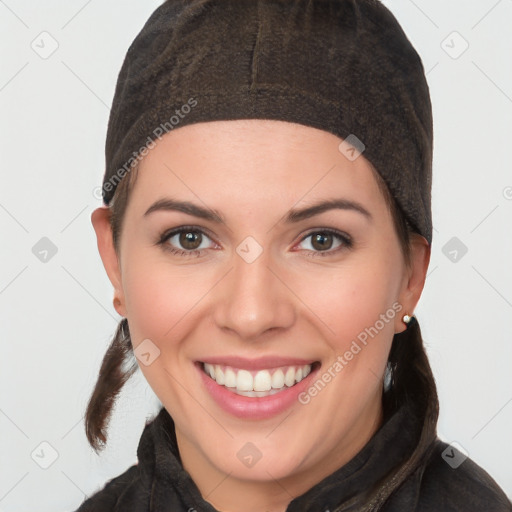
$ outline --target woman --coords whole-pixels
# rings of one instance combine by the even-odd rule
[[[431,104],[421,61],[391,13],[375,0],[257,1],[173,0],[158,7],[130,48],[119,76],[107,136],[107,165],[103,186],[104,205],[92,215],[102,261],[114,288],[114,306],[123,319],[104,359],[86,414],[87,437],[97,451],[105,441],[110,410],[125,381],[139,366],[163,406],[156,418],[147,424],[138,447],[138,462],[81,505],[78,511],[377,511],[512,510],[506,495],[483,469],[436,437],[438,405],[435,383],[423,346],[419,324],[413,314],[424,285],[432,240],[431,204],[432,130]]]

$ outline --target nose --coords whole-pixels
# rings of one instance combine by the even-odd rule
[[[233,259],[233,268],[219,285],[217,292],[217,300],[214,316],[216,325],[223,330],[236,334],[239,338],[249,341],[256,341],[271,330],[282,330],[290,327],[294,323],[296,314],[293,299],[293,294],[285,284],[284,276],[280,276],[279,267],[273,263],[269,251],[264,251],[255,261],[249,262],[235,253]]]

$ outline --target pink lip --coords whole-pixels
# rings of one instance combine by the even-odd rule
[[[227,356],[223,357],[215,357],[202,359],[201,362],[205,363],[221,365],[239,369],[254,370],[261,370],[289,366],[303,366],[307,364],[313,364],[314,360],[309,360],[294,358],[286,358],[278,356],[269,356],[253,359],[249,359],[233,356]]]
[[[269,418],[281,413],[289,408],[294,404],[300,405],[298,401],[298,395],[308,388],[315,377],[319,368],[314,368],[308,376],[292,387],[270,396],[262,397],[247,397],[235,394],[224,386],[218,384],[203,371],[201,362],[196,365],[203,383],[207,391],[217,404],[226,412],[234,416],[245,419],[260,420]],[[236,358],[221,359],[224,364],[229,360],[229,365],[238,368],[248,368],[247,365],[241,365],[233,364]],[[302,360],[298,363],[290,363],[291,359],[286,359],[285,364],[277,364],[279,366],[310,364]],[[266,368],[270,368],[274,366],[263,366]],[[210,364],[221,364],[220,362]],[[205,362],[214,361],[212,359]]]

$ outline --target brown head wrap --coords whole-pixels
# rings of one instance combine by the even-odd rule
[[[134,162],[143,157],[164,134],[185,125],[198,122],[250,118],[281,120],[303,124],[330,132],[349,142],[371,162],[385,181],[413,228],[432,243],[431,180],[433,138],[431,102],[422,62],[393,15],[377,0],[168,0],[154,12],[130,47],[119,75],[108,128],[106,147],[106,169],[103,185],[104,204],[109,205],[119,182]]]

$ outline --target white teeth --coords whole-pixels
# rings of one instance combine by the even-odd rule
[[[284,387],[284,384],[285,380],[283,371],[281,369],[277,369],[272,376],[271,385],[272,383],[272,388],[276,389],[280,389]]]
[[[225,378],[224,373],[220,367],[216,365],[215,370],[215,379],[218,384],[223,385],[225,384]]]
[[[234,392],[246,396],[256,397],[261,396],[266,396],[277,393],[287,387],[291,387],[305,378],[311,373],[311,365],[306,365],[298,367],[290,366],[279,368],[274,370],[270,369],[251,372],[243,369],[238,369],[220,365],[204,363],[204,371],[214,380],[219,384],[231,389]]]
[[[237,374],[236,385],[237,390],[242,391],[253,391],[253,378],[250,372],[246,370],[239,370]]]
[[[269,391],[272,387],[272,382],[270,373],[266,370],[258,371],[254,377],[254,382],[253,387],[254,391]]]
[[[225,381],[224,385],[227,387],[235,388],[236,386],[237,378],[235,373],[231,368],[227,368],[224,375],[225,379]]]
[[[295,370],[293,367],[289,367],[285,375],[285,382],[286,386],[290,387],[294,385],[295,381]]]
[[[210,375],[212,379],[215,379],[215,369],[213,365],[206,363],[205,362],[204,367],[206,372]]]

